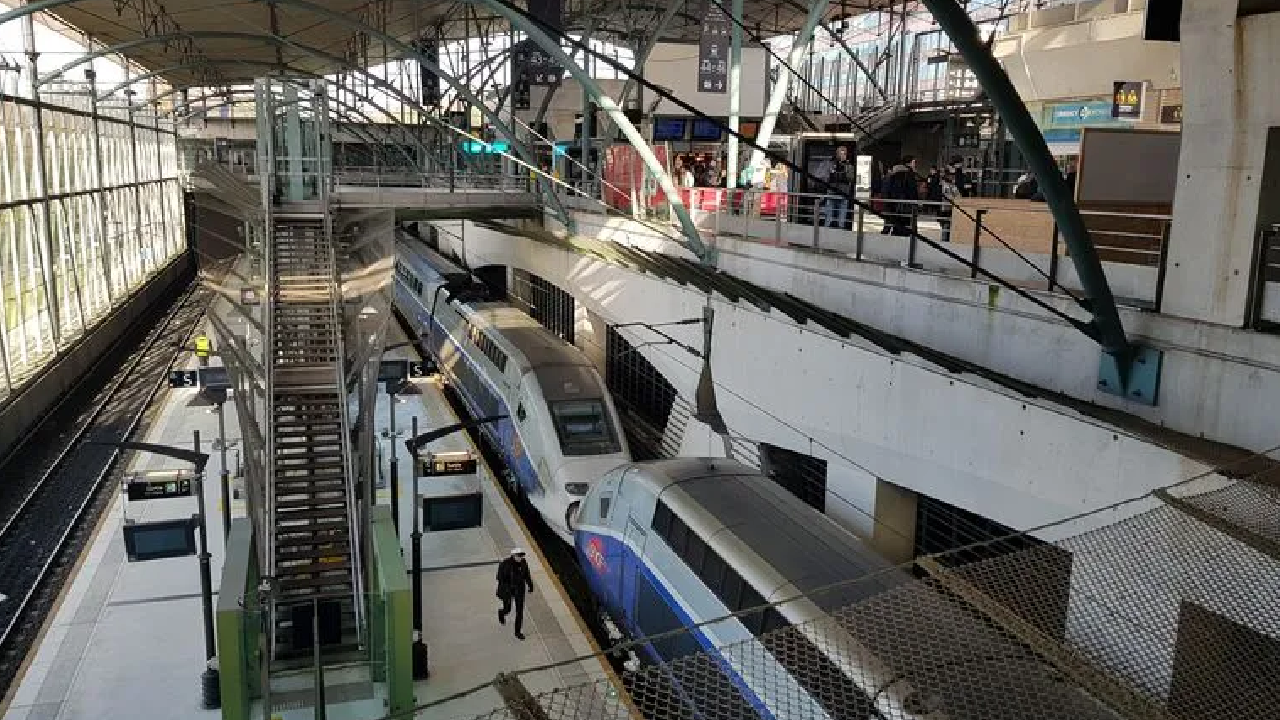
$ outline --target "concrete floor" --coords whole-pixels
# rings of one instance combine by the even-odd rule
[[[107,512],[20,684],[3,720],[136,720],[140,718],[211,719],[220,713],[199,708],[199,681],[204,662],[197,559],[193,557],[126,563],[121,530],[125,518],[148,520],[189,516],[196,508],[194,497],[130,503],[119,497]],[[419,717],[465,718],[490,711],[502,703],[494,690],[487,685],[497,674],[592,654],[594,646],[522,525],[482,464],[484,519],[482,528],[424,534],[424,634],[431,652],[431,677],[417,685],[417,702],[423,704],[479,686],[480,690],[424,711]],[[400,453],[401,522],[407,559],[412,464],[402,448],[413,416],[419,417],[420,431],[457,422],[434,381],[417,381],[395,404]],[[535,591],[526,607],[525,642],[514,638],[511,625],[497,624],[494,574],[497,562],[513,545],[528,548]],[[190,447],[193,429],[199,429],[207,452],[217,435],[217,417],[193,390],[172,390],[145,441]],[[605,663],[591,658],[522,676],[531,693],[605,678]],[[214,451],[207,471],[206,504],[215,593],[223,555],[218,454]],[[333,709],[329,718],[379,717],[384,711],[379,697]],[[227,404],[228,464],[234,469],[239,434],[233,404]],[[181,467],[167,458],[140,455],[131,467],[138,471]],[[436,450],[471,449],[466,435],[457,434],[431,445]],[[379,393],[377,428],[389,427],[387,394]],[[284,720],[312,718],[310,708],[276,712]],[[389,503],[389,488],[378,490],[379,503]],[[233,515],[244,514],[243,502],[232,501]],[[389,458],[391,440],[383,438],[384,464]],[[388,344],[400,341],[397,330],[388,334]]]

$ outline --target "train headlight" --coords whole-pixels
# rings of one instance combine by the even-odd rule
[[[565,492],[570,495],[579,497],[587,495],[591,484],[583,482],[571,482],[564,485]]]
[[[575,530],[580,511],[580,501],[575,501],[569,505],[566,511],[565,520],[566,527],[571,531]]]

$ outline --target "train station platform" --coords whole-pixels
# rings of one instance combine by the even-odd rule
[[[122,535],[125,518],[138,521],[188,517],[197,508],[193,497],[132,502],[119,495],[106,512],[32,655],[2,720],[133,720],[137,718],[212,719],[221,713],[200,708],[200,678],[204,665],[198,561],[193,556],[128,563]],[[520,676],[531,694],[603,678],[609,672],[567,596],[516,512],[494,480],[492,472],[481,461],[479,474],[483,493],[483,524],[480,528],[423,533],[423,633],[430,650],[430,676],[414,686],[417,705],[433,704],[431,717],[464,718],[491,711],[503,702],[491,684],[497,674],[563,663]],[[205,491],[215,596],[223,559],[219,455],[212,444],[218,437],[216,410],[193,389],[171,389],[156,402],[162,404],[141,441],[190,448],[193,430],[200,430],[203,451],[210,453]],[[402,446],[416,415],[421,431],[458,422],[435,380],[416,380],[394,403],[400,452],[400,505],[402,546],[408,566],[413,465]],[[515,545],[527,549],[535,591],[527,603],[523,642],[514,637],[510,617],[505,627],[496,620],[495,575],[497,562]],[[331,696],[328,718],[377,718],[386,713],[375,689],[374,695],[336,704]],[[136,453],[129,474],[180,468],[168,458]],[[225,413],[229,464],[234,478],[239,433],[231,407]],[[426,450],[474,450],[467,435],[459,433],[431,444]],[[312,708],[277,708],[274,717],[293,720],[312,717]],[[389,428],[388,395],[378,394],[378,430]],[[245,515],[243,500],[231,499],[232,517]],[[390,504],[390,486],[378,489],[378,504]],[[383,438],[383,473],[389,457],[391,437]],[[389,345],[402,339],[395,330],[387,335]]]

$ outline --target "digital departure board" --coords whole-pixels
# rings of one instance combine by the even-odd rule
[[[127,521],[123,528],[123,534],[127,558],[131,563],[158,559],[188,556],[196,553],[195,531],[197,519],[193,517],[179,519],[144,522]]]

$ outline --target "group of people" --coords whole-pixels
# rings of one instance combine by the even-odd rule
[[[727,172],[716,158],[700,155],[681,154],[674,158],[672,176],[678,186],[685,187],[705,187],[710,188],[727,187]],[[781,161],[764,159],[754,164],[750,163],[748,155],[742,164],[736,187],[770,190],[780,192],[787,192],[787,168]]]
[[[951,212],[951,201],[957,198],[972,195],[974,188],[963,168],[963,160],[957,156],[952,158],[951,163],[941,168],[933,167],[925,177],[919,175],[916,158],[906,155],[889,169],[883,162],[878,163],[870,182],[870,193],[873,207],[885,216],[882,234],[910,235],[911,217],[923,214],[936,214],[942,224],[945,238]],[[849,159],[847,147],[839,146],[833,157],[818,168],[815,177],[826,185],[825,196],[820,203],[817,220],[821,226],[845,228],[850,204],[856,182],[856,168]]]

